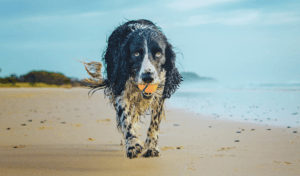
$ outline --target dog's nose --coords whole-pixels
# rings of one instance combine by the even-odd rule
[[[149,72],[147,73],[143,73],[141,77],[143,81],[143,82],[148,83],[152,83],[154,79],[153,76],[153,74]]]

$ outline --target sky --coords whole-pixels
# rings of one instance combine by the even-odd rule
[[[147,19],[152,21],[161,28],[177,52],[177,66],[180,71],[192,71],[201,76],[212,77],[224,83],[236,83],[240,84],[259,83],[300,83],[300,0],[294,0],[175,0],[154,0],[150,1],[120,0],[105,1],[101,0],[94,1],[78,0],[53,0],[49,1],[27,0],[0,0],[0,78],[14,73],[19,76],[33,70],[44,70],[60,72],[69,77],[75,77],[80,79],[88,77],[82,64],[76,60],[95,61],[101,61],[102,52],[106,47],[107,39],[114,29],[128,20]]]

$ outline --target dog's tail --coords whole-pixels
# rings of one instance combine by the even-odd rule
[[[105,89],[105,88],[107,85],[107,79],[104,79],[101,73],[102,63],[98,62],[91,61],[93,62],[85,63],[87,62],[82,62],[84,65],[87,72],[90,76],[91,77],[83,80],[83,81],[89,84],[91,88],[91,89],[88,94],[89,96],[94,95],[92,94],[98,90]]]

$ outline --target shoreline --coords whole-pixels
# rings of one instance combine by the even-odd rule
[[[289,129],[293,129],[299,132],[300,128],[300,126],[297,122],[298,126],[289,125],[273,124],[267,124],[267,122],[263,122],[247,120],[237,119],[232,119],[228,118],[224,119],[219,118],[215,118],[214,115],[204,114],[200,114],[196,112],[182,108],[181,110],[196,117],[197,118],[203,118],[210,121],[214,121],[214,120],[226,123],[237,123],[249,125],[259,126],[263,127],[276,128]],[[174,110],[176,110],[176,108],[171,109]]]
[[[289,91],[283,92],[278,90],[268,91],[261,89],[254,91],[246,89],[239,90],[211,89],[209,92],[205,89],[191,86],[178,90],[172,98],[172,106],[175,108],[185,108],[196,113],[196,114],[211,115],[217,119],[224,120],[245,122],[271,126],[286,127],[290,126],[296,129],[299,128],[300,123],[299,114],[299,100],[300,96],[299,91]]]

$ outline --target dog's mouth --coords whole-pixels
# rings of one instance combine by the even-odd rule
[[[138,86],[142,93],[143,97],[143,98],[147,99],[151,99],[153,95],[153,94],[157,88],[159,86],[157,85],[138,85]]]
[[[147,99],[151,99],[153,95],[153,93],[149,93],[143,92],[142,93],[143,98]]]

